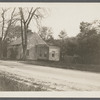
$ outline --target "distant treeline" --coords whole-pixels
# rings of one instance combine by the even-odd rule
[[[94,64],[100,64],[100,26],[99,21],[94,21],[93,23],[89,23],[85,22],[80,23],[80,33],[75,37],[70,37],[72,38],[65,37],[67,38],[55,40],[55,42],[59,47],[60,45],[61,49],[62,59],[66,61],[67,60],[62,58],[65,58],[63,57],[67,55],[68,56],[72,56],[74,58],[73,62],[76,63]]]

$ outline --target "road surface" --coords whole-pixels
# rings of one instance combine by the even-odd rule
[[[98,73],[87,72],[83,71],[71,70],[66,69],[52,68],[47,66],[45,67],[43,66],[31,65],[20,63],[16,61],[0,61],[0,72],[1,74],[5,73],[6,75],[10,77],[13,76],[15,80],[16,79],[18,80],[16,81],[21,81],[29,83],[33,81],[36,83],[41,84],[49,91],[99,91],[100,89],[100,74]]]

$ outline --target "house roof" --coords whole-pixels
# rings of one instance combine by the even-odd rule
[[[34,31],[34,33],[28,36],[27,44],[28,42],[27,48],[29,49],[36,45],[40,44],[44,44],[47,45],[45,41],[36,33]],[[21,37],[16,40],[10,43],[9,45],[18,45],[22,43]]]
[[[18,38],[19,39],[13,41],[8,45],[18,45],[22,43],[21,38],[22,37]]]

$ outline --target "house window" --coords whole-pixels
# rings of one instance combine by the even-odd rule
[[[47,52],[45,52],[44,55],[44,57],[47,57]]]
[[[52,51],[52,57],[55,57],[55,51]]]
[[[29,50],[27,50],[27,56],[29,56]]]

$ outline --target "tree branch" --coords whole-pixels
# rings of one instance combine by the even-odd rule
[[[26,24],[27,22],[30,18],[33,8],[33,6],[29,12],[28,19],[27,17]]]
[[[41,8],[39,7],[35,9],[32,13],[28,21],[27,22],[27,26],[28,26],[32,18],[37,10]]]
[[[20,12],[20,15],[24,23],[26,23],[26,20],[25,22],[23,11],[21,7],[19,8]]]
[[[9,21],[8,22],[8,26],[6,30],[5,35],[3,39],[3,41],[4,41],[6,37],[10,27],[12,25],[12,21],[14,17],[14,13],[16,8],[14,8],[11,14],[11,17]]]

